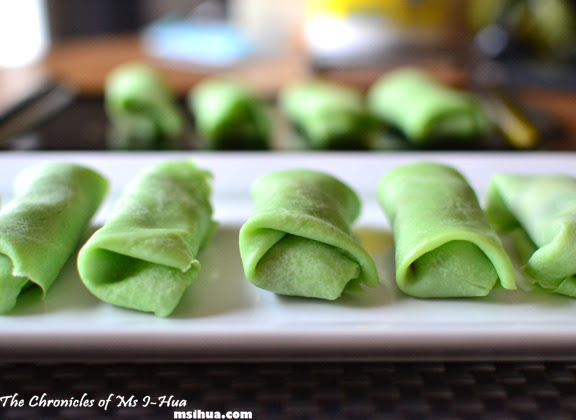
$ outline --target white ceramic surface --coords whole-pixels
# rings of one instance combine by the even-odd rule
[[[0,191],[4,204],[10,200],[12,182],[18,171],[27,166],[46,160],[75,161],[90,165],[108,176],[112,183],[111,194],[96,218],[94,225],[102,224],[114,200],[138,170],[163,160],[194,157],[199,165],[213,171],[215,217],[221,224],[210,246],[201,256],[202,269],[199,280],[188,290],[173,316],[163,319],[147,314],[115,307],[98,300],[87,291],[77,274],[73,257],[43,301],[35,292],[24,294],[13,313],[0,317],[0,354],[3,359],[35,359],[210,360],[252,360],[477,359],[576,358],[576,300],[560,296],[499,290],[482,299],[420,300],[404,296],[395,286],[388,224],[376,201],[376,186],[381,175],[394,166],[420,160],[433,160],[452,164],[464,173],[482,199],[491,175],[497,172],[532,173],[562,172],[576,175],[576,154],[511,153],[507,154],[483,153],[266,154],[200,153],[99,153],[0,153]],[[326,171],[347,182],[359,192],[365,207],[357,227],[370,233],[370,247],[378,266],[382,284],[363,297],[345,297],[335,302],[283,297],[256,288],[245,279],[237,246],[238,229],[251,212],[250,185],[258,176],[280,168],[313,168]]]

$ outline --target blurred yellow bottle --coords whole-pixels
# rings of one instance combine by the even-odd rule
[[[364,58],[368,59],[372,56],[395,52],[407,48],[420,49],[436,46],[443,41],[447,27],[451,22],[452,9],[455,0],[307,0],[306,15],[306,37],[312,54],[318,56],[327,56],[352,59]]]

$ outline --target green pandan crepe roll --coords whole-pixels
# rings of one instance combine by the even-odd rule
[[[183,134],[185,127],[184,113],[178,108],[176,99],[170,88],[159,72],[146,64],[136,63],[129,63],[118,67],[108,75],[105,87],[105,104],[107,113],[112,123],[112,129],[111,138],[115,147],[126,149],[150,149],[173,148]]]
[[[489,127],[488,120],[478,103],[470,94],[447,87],[441,84],[426,73],[410,68],[397,70],[380,78],[369,90],[367,102],[370,112],[382,121],[400,130],[409,141],[421,145],[464,144],[477,141],[487,134]]]
[[[279,294],[319,298],[333,300],[341,296],[343,292],[360,292],[362,284],[372,287],[378,284],[378,277],[374,263],[370,256],[350,235],[350,227],[360,213],[360,202],[355,192],[342,182],[327,174],[309,170],[286,170],[271,173],[257,180],[253,186],[252,193],[255,208],[253,213],[240,230],[239,246],[246,276],[256,286]]]
[[[185,291],[197,278],[200,268],[197,256],[210,239],[215,224],[212,220],[212,208],[210,202],[212,174],[199,168],[191,161],[169,161],[157,165],[143,172],[130,183],[116,203],[112,213],[102,228],[95,232],[79,253],[78,267],[81,278],[89,290],[101,300],[119,306],[153,313],[163,317],[170,315],[176,307]]]
[[[0,312],[5,313],[13,308],[22,290],[28,286],[35,285],[41,288],[44,295],[55,281],[64,265],[75,250],[90,220],[98,209],[108,190],[108,181],[101,175],[91,169],[73,163],[49,163],[32,167],[22,172],[17,178],[14,188],[14,199],[0,211]]]
[[[266,149],[270,147],[271,133],[271,117],[263,100],[259,97],[245,85],[240,82],[232,80],[211,78],[202,82],[198,86],[191,90],[188,96],[188,105],[195,118],[198,133],[206,143],[207,148],[217,150],[251,150]]]
[[[515,289],[513,267],[495,231],[480,208],[476,195],[463,176],[453,168],[441,164],[426,162],[419,162],[398,167],[389,172],[381,179],[378,189],[379,202],[391,223],[395,239],[396,281],[401,290],[410,295],[421,298],[483,296],[488,294],[498,282],[506,289]]]
[[[367,149],[371,140],[373,125],[367,115],[361,93],[351,88],[325,81],[315,80],[287,86],[280,94],[279,103],[282,110],[300,133],[307,146],[311,149],[321,150],[326,149]]]
[[[514,236],[517,241],[521,256],[525,257],[524,271],[534,281],[543,288],[553,292],[576,297],[576,178],[563,175],[525,175],[500,174],[493,176],[488,192],[486,204],[486,212],[489,219],[499,230],[506,232],[514,232]]]

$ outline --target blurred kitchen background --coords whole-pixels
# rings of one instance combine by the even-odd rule
[[[202,143],[196,140],[195,117],[187,105],[186,96],[203,80],[217,75],[242,81],[273,109],[275,129],[282,131],[271,149],[297,149],[284,138],[291,125],[276,109],[277,96],[285,87],[310,79],[326,80],[365,93],[380,77],[397,68],[409,66],[421,69],[443,85],[471,93],[498,115],[493,122],[499,126],[498,134],[479,149],[509,149],[576,150],[576,2],[569,0],[149,0],[20,0],[16,2],[0,0],[0,147],[5,150],[91,150],[110,149],[110,115],[105,110],[106,79],[113,70],[128,62],[147,63],[162,75],[186,117],[186,134],[177,149],[202,149]],[[526,145],[514,141],[515,132],[538,131],[538,140]],[[411,149],[386,140],[371,148],[382,150]]]

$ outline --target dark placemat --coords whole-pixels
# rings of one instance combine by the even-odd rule
[[[0,150],[67,151],[115,151],[114,142],[110,142],[111,125],[106,113],[102,98],[79,96],[70,105],[20,134],[4,142],[0,142]],[[373,139],[370,147],[371,151],[394,151],[412,152],[433,151],[437,152],[456,151],[509,151],[513,149],[500,134],[495,132],[480,142],[459,142],[437,146],[418,147],[406,140],[399,132],[392,129],[381,130]],[[293,129],[271,101],[270,107],[274,127],[271,142],[271,151],[307,151],[306,143]],[[566,149],[562,146],[565,135],[555,121],[546,114],[532,107],[522,106],[523,110],[532,123],[540,129],[544,140],[537,150],[547,150]],[[180,107],[186,117],[186,129],[179,141],[172,146],[172,150],[182,151],[193,150],[204,150],[204,145],[196,132],[192,115],[186,109],[185,101],[181,100]],[[0,114],[0,128],[2,123]]]
[[[269,419],[348,418],[352,419],[387,418],[416,419],[424,418],[507,419],[567,419],[576,417],[576,363],[470,363],[252,364],[112,364],[1,364],[1,385],[0,396],[7,406],[12,401],[8,396],[17,393],[24,407],[1,407],[1,419],[157,419],[186,418],[211,418],[216,410],[224,416],[228,411],[250,411],[253,419]],[[51,400],[93,401],[92,407],[62,408],[32,406]],[[97,404],[111,397],[107,410],[99,408]],[[163,395],[172,402],[160,407]],[[119,396],[135,407],[123,406]],[[186,403],[185,407],[173,407],[182,401]]]

